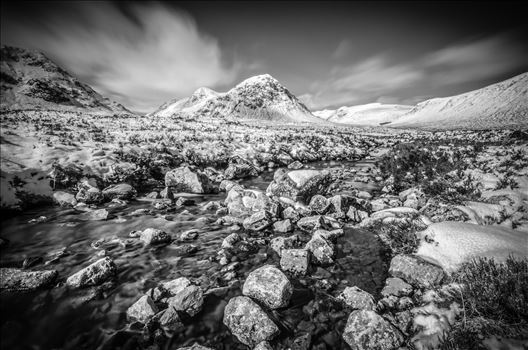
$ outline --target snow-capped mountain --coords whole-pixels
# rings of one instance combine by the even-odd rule
[[[412,109],[413,106],[393,104],[369,103],[371,104],[360,105],[347,107],[347,105],[336,110],[326,110],[314,112],[314,115],[333,123],[345,124],[359,126],[377,126],[389,123],[395,120]]]
[[[270,120],[289,122],[324,122],[319,118],[315,117],[299,100],[275,79],[268,74],[264,74],[247,79],[225,93],[217,93],[209,89],[202,88],[196,91],[190,98],[167,103],[150,115],[157,116],[165,116],[175,114],[184,114],[198,116],[217,117],[227,119],[247,119]]]
[[[473,91],[450,97],[431,99],[420,103],[411,110],[389,125],[397,127],[408,127],[450,129],[471,129],[504,128],[520,126],[528,127],[528,73],[524,73],[510,79]]]
[[[123,106],[102,96],[86,84],[81,82],[56,64],[40,52],[7,46],[2,46],[0,50],[0,81],[1,95],[0,104],[2,109],[14,110],[19,109],[64,110],[71,110],[80,109],[92,112],[113,113],[132,113]]]

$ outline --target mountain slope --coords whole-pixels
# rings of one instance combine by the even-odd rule
[[[335,123],[359,126],[377,126],[392,122],[404,114],[410,111],[414,106],[391,104],[371,103],[369,104],[346,107],[346,105],[334,111],[328,110],[314,112],[314,115],[327,120],[327,121]]]
[[[2,109],[13,110],[24,109],[61,110],[66,109],[70,110],[79,109],[95,112],[114,113],[132,113],[123,106],[100,95],[89,86],[81,82],[49,59],[43,53],[3,45],[0,50],[0,82],[1,94],[0,105]]]
[[[217,93],[209,89],[202,93],[197,94],[198,89],[190,98],[167,103],[150,115],[157,116],[165,116],[175,114],[186,114],[201,117],[214,117],[226,119],[247,119],[292,122],[313,122],[318,123],[325,122],[316,117],[292,94],[275,79],[268,74],[264,74],[247,79],[225,93]]]
[[[503,128],[523,126],[528,127],[528,73],[524,73],[510,79],[473,91],[450,97],[430,99],[421,103],[392,123],[388,126],[401,127],[435,128],[442,129],[472,129]]]

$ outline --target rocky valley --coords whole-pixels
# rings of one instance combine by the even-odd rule
[[[269,74],[249,78],[222,94],[203,87],[187,98],[168,102],[150,114],[138,115],[98,94],[38,52],[2,47],[1,178],[0,288],[2,349],[354,349],[527,349],[528,343],[528,127],[527,73],[487,88],[451,98],[429,100],[416,106],[380,105],[314,113]],[[458,114],[458,125],[450,122]]]

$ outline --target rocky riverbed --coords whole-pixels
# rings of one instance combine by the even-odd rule
[[[1,244],[1,335],[4,348],[179,349],[352,349],[437,348],[465,310],[456,297],[465,286],[451,278],[460,267],[478,257],[527,259],[528,226],[528,164],[526,134],[519,131],[455,132],[408,132],[399,130],[309,129],[300,127],[255,129],[241,123],[224,126],[225,136],[203,121],[187,121],[176,124],[179,132],[161,128],[163,121],[154,121],[147,133],[137,119],[116,119],[122,128],[113,135],[96,132],[62,123],[63,134],[23,129],[46,127],[30,112],[24,121],[4,116],[2,142],[15,156],[10,161],[28,164],[23,170],[2,169],[3,206],[11,216],[2,221]],[[13,152],[24,142],[35,143],[37,155]],[[38,156],[45,164],[33,173]],[[108,121],[92,118],[94,127]]]

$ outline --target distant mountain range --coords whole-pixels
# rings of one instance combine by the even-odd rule
[[[305,105],[301,102],[274,78],[267,74],[248,78],[225,93],[219,93],[206,88],[201,88],[194,92],[191,97],[166,103],[149,115],[154,116],[166,116],[174,114],[193,115],[200,117],[217,117],[227,119],[252,119],[288,122],[307,122],[318,123],[325,122],[312,114]]]
[[[204,87],[197,90],[188,98],[169,101],[147,116],[151,117],[184,116],[195,118],[219,118],[227,120],[260,120],[286,122],[319,123],[339,125],[399,127],[397,128],[470,129],[528,127],[528,72],[509,79],[477,90],[454,96],[427,100],[414,106],[376,103],[311,112],[302,102],[275,79],[267,74],[255,76],[245,80],[223,94]],[[79,110],[101,113],[132,113],[121,105],[104,97],[57,65],[41,53],[2,45],[0,53],[0,83],[1,93],[0,106],[2,110],[38,109],[43,110]]]
[[[381,125],[389,127],[445,129],[471,129],[504,128],[523,126],[528,127],[528,73],[524,73],[510,79],[473,91],[454,96],[441,98],[434,98],[420,103],[415,106],[382,104],[374,103],[349,107],[342,107],[336,110],[325,110],[313,112],[315,115],[331,122],[359,126],[377,126]]]
[[[112,114],[113,113],[125,113],[130,114],[131,112],[121,105],[109,99],[104,97],[57,65],[42,53],[3,45],[0,49],[0,87],[1,91],[0,106],[3,110],[38,109],[43,110],[79,110]]]

